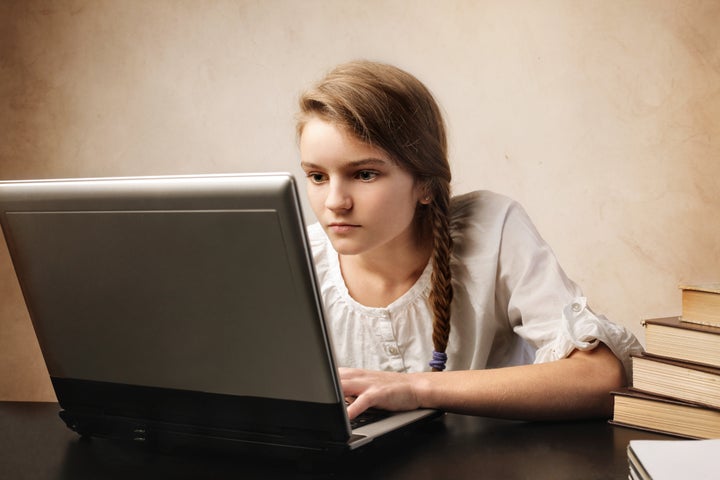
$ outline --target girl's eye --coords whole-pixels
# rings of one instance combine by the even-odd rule
[[[373,171],[364,170],[360,171],[356,174],[356,175],[358,179],[365,182],[374,180],[378,175],[378,173]]]
[[[307,174],[307,178],[313,183],[318,184],[323,183],[327,178],[325,174],[314,172],[312,172]]]

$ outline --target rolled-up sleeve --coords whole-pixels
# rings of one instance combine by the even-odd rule
[[[535,360],[537,364],[556,360],[566,357],[574,350],[590,350],[594,348],[601,342],[610,348],[617,358],[621,360],[626,372],[627,378],[631,378],[631,364],[630,355],[642,352],[642,347],[632,333],[626,329],[608,320],[605,316],[595,314],[587,305],[586,297],[577,297],[563,308],[560,330],[553,340],[537,350]]]
[[[602,342],[622,361],[629,379],[631,374],[630,355],[642,352],[642,346],[628,330],[593,312],[579,287],[564,272],[551,249],[541,237],[525,212],[518,204],[514,204],[507,212],[501,243],[497,287],[498,302],[507,306],[507,319],[514,331],[535,349],[535,363],[549,362],[566,357],[574,350],[591,350]]]

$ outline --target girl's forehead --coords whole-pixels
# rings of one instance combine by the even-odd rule
[[[397,168],[412,174],[410,169],[405,166],[396,156],[382,148],[360,138],[346,126],[343,124],[314,115],[306,121],[300,134],[299,144],[302,163],[318,163],[324,158],[335,162],[339,159],[343,159],[347,163],[370,158],[383,160],[389,168]]]
[[[300,137],[300,148],[302,156],[322,157],[326,156],[335,157],[340,156],[352,160],[364,157],[372,157],[390,161],[390,156],[383,150],[358,138],[343,128],[332,123],[317,119],[313,119],[306,124]]]

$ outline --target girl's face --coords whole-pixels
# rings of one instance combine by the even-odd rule
[[[417,185],[411,174],[402,169],[383,151],[366,144],[332,124],[315,117],[305,123],[300,140],[301,165],[306,174],[308,195],[314,213],[329,237],[336,251],[342,255],[373,253],[393,255],[406,249],[415,247],[415,231],[413,223],[416,207],[422,200],[422,189]]]

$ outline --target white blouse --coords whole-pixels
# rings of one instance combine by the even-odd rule
[[[606,344],[623,363],[630,379],[630,354],[642,352],[642,346],[628,330],[591,311],[579,287],[566,276],[551,249],[541,237],[521,206],[507,197],[486,191],[478,191],[453,198],[451,205],[451,227],[455,246],[451,262],[454,292],[451,315],[451,331],[447,349],[447,370],[481,369],[552,361],[568,356],[574,349],[587,350],[595,348],[599,342]],[[402,372],[428,371],[432,353],[432,312],[427,302],[432,268],[430,263],[411,289],[385,308],[365,307],[350,296],[341,273],[338,256],[320,225],[316,223],[308,227],[309,235],[332,343],[338,366]]]

